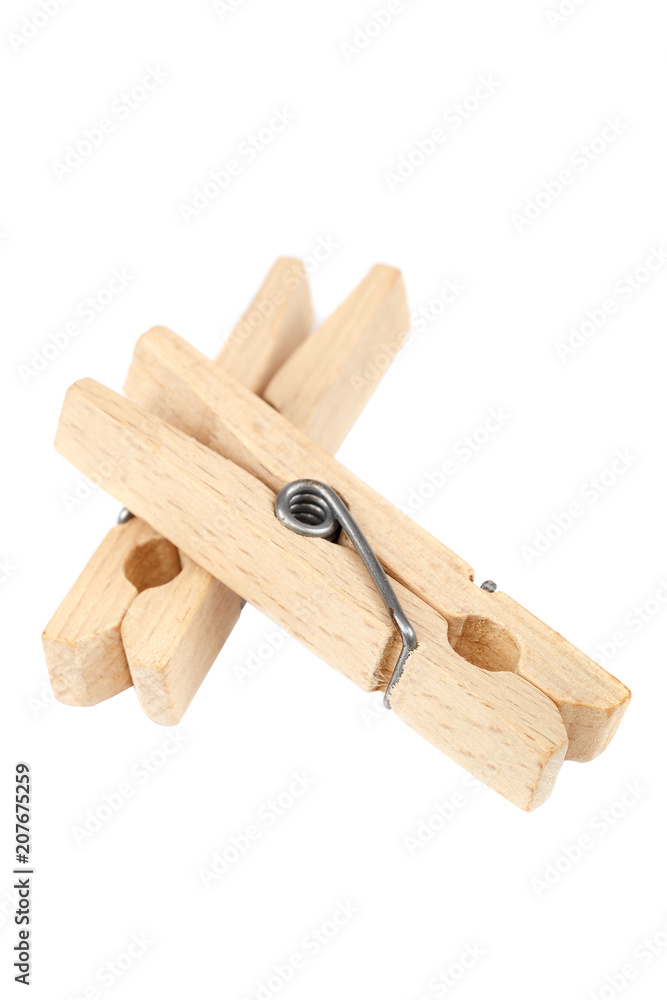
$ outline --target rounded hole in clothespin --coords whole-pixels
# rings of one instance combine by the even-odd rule
[[[136,588],[139,593],[149,588],[161,586],[171,581],[180,573],[182,566],[178,550],[174,545],[164,538],[154,538],[136,547],[127,558],[124,564],[124,572],[126,577]]]
[[[493,671],[516,671],[519,665],[521,653],[519,645],[507,629],[492,620],[479,615],[469,614],[462,620],[450,623],[449,635],[451,644],[456,653],[473,664],[483,669]]]

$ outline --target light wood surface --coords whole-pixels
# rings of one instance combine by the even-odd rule
[[[147,520],[183,552],[302,641],[310,649],[366,690],[385,686],[399,650],[395,627],[358,555],[351,548],[297,535],[283,527],[274,515],[275,491],[235,464],[95,382],[84,379],[67,392],[56,439],[56,449],[85,473],[104,467],[103,488]],[[532,809],[548,796],[567,748],[567,736],[556,706],[534,686],[516,674],[485,671],[457,654],[447,641],[447,622],[433,608],[397,582],[395,588],[420,638],[393,696],[397,715],[482,780],[524,809]]]
[[[312,336],[303,341],[271,380],[262,395],[279,412],[327,451],[334,453],[362,411],[409,331],[410,319],[404,285],[400,270],[377,264],[347,298]]]
[[[133,684],[141,706],[152,720],[164,725],[174,725],[180,720],[238,619],[242,606],[241,599],[228,588],[181,551],[182,572],[171,583],[142,591],[130,604],[121,624],[121,635]]]
[[[141,706],[154,721],[171,726],[179,721],[237,619],[241,608],[241,599],[186,557],[181,557],[182,571],[160,587],[145,590],[137,600],[138,589],[126,577],[125,563],[140,537],[158,537],[151,527],[136,518],[110,530],[48,624],[42,637],[45,656],[56,697],[71,705],[89,706],[116,695],[134,683]],[[240,381],[255,391],[262,388],[289,354],[308,335],[313,318],[307,277],[301,261],[281,257],[275,264],[215,361],[216,366],[226,365]]]
[[[331,357],[348,355],[345,368],[351,380],[339,380],[316,398],[309,414],[318,424],[329,448],[337,450],[360,411],[360,397],[365,404],[377,381],[361,397],[353,383],[355,374],[362,378],[366,355],[376,350],[378,314],[394,312],[394,319],[387,318],[386,332],[398,345],[406,329],[407,304],[400,272],[376,266],[358,287],[364,290],[355,328],[355,349],[350,346],[350,330],[328,320],[320,330],[304,339],[312,315],[305,271],[297,261],[281,260],[277,264],[217,358],[214,370],[236,373],[249,391],[260,393],[273,366],[284,357],[286,346],[315,341],[315,348],[288,361],[292,378],[302,384],[328,384]],[[241,599],[194,562],[183,557],[184,568],[181,576],[155,594],[145,593],[130,608],[122,626],[122,636],[135,692],[145,713],[155,722],[171,726],[181,719],[236,622],[241,608]],[[130,374],[124,389],[130,399],[142,397],[144,408],[177,427],[181,418],[178,407],[188,404],[182,398],[175,409],[167,396],[148,400],[141,381]],[[288,307],[272,311],[269,305],[293,287],[297,283]],[[266,317],[266,328],[253,326],[259,315]],[[370,298],[374,308],[362,307]],[[298,328],[298,338],[288,331]],[[349,298],[359,299],[358,289]],[[165,624],[168,615],[172,624]]]
[[[117,630],[122,619],[122,643],[117,642],[117,685],[106,684],[104,697],[109,697],[133,683],[142,708],[153,721],[169,726],[179,722],[239,616],[242,601],[193,561],[181,554],[182,572],[169,583],[134,600],[132,592],[122,586],[128,603],[125,617],[114,620]],[[307,340],[316,346],[290,363],[290,378],[298,384],[308,382],[323,387],[309,412],[311,420],[318,422],[330,448],[337,450],[379,380],[366,383],[367,358],[373,355],[378,345],[378,316],[385,317],[384,337],[390,337],[395,353],[406,331],[407,304],[402,279],[395,269],[380,266],[373,268],[348,299],[360,307],[352,341],[349,323],[329,320]],[[278,261],[214,363],[216,370],[230,371],[251,390],[260,393],[273,367],[284,358],[286,347],[303,341],[312,316],[306,273],[298,260],[282,259]],[[178,426],[180,415],[167,398],[149,400],[139,381],[130,376],[124,390],[130,398],[141,396],[146,410]],[[90,635],[78,637],[78,643],[96,645],[96,633],[107,628],[95,592],[97,581],[89,575],[87,582],[90,606],[86,622]],[[343,357],[346,376],[331,383],[331,357]],[[71,653],[70,669],[75,676],[84,661]],[[66,671],[66,658],[59,658],[60,674]],[[75,690],[82,689],[73,675],[70,686]],[[126,659],[125,670],[121,669],[123,645]],[[51,635],[54,623],[50,623],[45,634]],[[359,379],[365,384],[361,393],[357,385]],[[63,603],[66,610],[70,603],[70,594]],[[277,302],[286,293],[287,302]],[[90,656],[85,669],[91,671]]]
[[[216,360],[217,364],[253,392],[262,395],[267,385],[297,348],[306,341],[311,330],[313,318],[308,279],[303,265],[300,261],[289,258],[279,258],[242,318],[238,323],[225,343]]]
[[[511,671],[530,681],[549,696],[559,709],[569,737],[569,758],[587,761],[602,751],[615,732],[631,698],[627,687],[504,593],[489,593],[472,584],[470,567],[292,426],[278,412],[213,367],[205,357],[166,328],[155,328],[138,341],[128,379],[137,401],[151,409],[168,402],[179,428],[246,469],[276,492],[287,482],[302,478],[316,478],[334,487],[348,504],[386,571],[448,620],[451,646],[470,662],[487,671]]]
[[[126,576],[124,564],[138,552],[150,553],[151,544],[159,557],[159,541],[169,545],[150,525],[136,518],[109,531],[53,616],[43,635],[43,644],[54,694],[61,701],[69,705],[91,706],[131,686],[131,681],[120,632],[122,622],[128,608],[138,593],[137,588]]]

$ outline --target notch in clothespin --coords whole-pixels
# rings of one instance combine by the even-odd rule
[[[97,471],[100,485],[154,527],[198,565],[262,611],[365,690],[383,690],[395,715],[486,783],[524,809],[533,809],[548,797],[564,759],[590,760],[607,747],[631,698],[625,686],[506,595],[473,585],[471,567],[368,487],[272,407],[170,331],[157,327],[138,341],[127,382],[129,400],[87,379],[74,385],[66,396],[55,447],[87,475]],[[331,541],[338,526],[341,545]]]
[[[134,516],[111,528],[43,631],[43,645],[55,696],[69,705],[90,706],[111,698],[133,684],[143,710],[154,721],[169,726],[179,722],[238,619],[244,601],[141,519]],[[318,330],[311,334],[312,312],[307,275],[301,262],[283,257],[277,261],[213,364],[263,398],[330,452],[337,450],[378,384],[382,371],[374,378],[367,378],[368,363],[381,355],[386,363],[397,352],[410,324],[402,276],[396,269],[377,264]],[[167,401],[144,403],[153,414],[172,421],[180,418]],[[134,386],[128,382],[125,392],[133,399]]]

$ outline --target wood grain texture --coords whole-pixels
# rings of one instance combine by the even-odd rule
[[[91,706],[131,686],[131,681],[120,632],[122,620],[139,591],[125,573],[125,562],[143,547],[160,540],[160,535],[141,519],[134,519],[109,531],[70,590],[45,629],[42,639],[54,694],[61,701],[70,705]]]
[[[313,317],[308,280],[303,264],[297,260],[289,258],[279,258],[242,318],[235,327],[218,356],[217,364],[253,392],[262,395],[267,385],[297,348],[304,343],[311,330]]]
[[[140,537],[160,537],[148,526],[135,519],[111,529],[45,629],[42,643],[56,697],[69,704],[89,706],[121,692],[134,682],[141,706],[149,717],[165,726],[178,723],[238,617],[241,603],[226,587],[185,557],[182,572],[153,592],[145,591],[136,603],[137,588],[128,584],[124,569],[125,560]],[[302,262],[289,258],[279,258],[215,361],[216,366],[226,366],[250,390],[260,391],[292,351],[307,336],[313,320],[307,277]]]
[[[346,299],[313,335],[304,340],[271,380],[262,396],[297,427],[331,453],[335,453],[366,404],[409,331],[410,319],[404,285],[400,271],[384,265],[376,265]]]
[[[133,684],[142,707],[152,720],[163,725],[174,725],[180,720],[238,619],[242,606],[240,598],[181,551],[182,572],[170,583],[142,591],[131,603],[122,620],[121,635]]]
[[[169,726],[179,722],[240,614],[241,600],[181,553],[182,572],[151,595],[147,590],[135,603],[134,592],[118,584],[127,598],[126,617],[116,614],[114,619],[116,660],[115,679],[98,689],[101,697],[109,697],[133,683],[141,706],[153,721]],[[310,412],[326,430],[329,446],[339,446],[378,381],[365,381],[367,360],[376,351],[378,331],[376,315],[392,307],[397,317],[388,328],[399,332],[393,341],[397,350],[403,330],[402,319],[407,313],[402,279],[392,268],[376,268],[366,280],[367,296],[370,291],[374,309],[365,309],[359,318],[353,350],[349,343],[349,330],[338,322],[327,324],[311,338],[316,345],[290,365],[290,378],[299,383],[325,384],[330,376],[331,356],[346,355],[346,376],[320,395]],[[214,363],[255,392],[260,392],[290,350],[302,342],[313,318],[306,273],[301,262],[284,257],[279,259]],[[146,401],[140,382],[130,377],[125,388],[129,397],[143,395],[146,409],[178,426],[179,415],[165,398]],[[102,673],[103,663],[77,657],[73,648],[69,648],[70,690],[85,690],[85,678],[76,677],[81,671]],[[104,606],[97,596],[98,577],[87,575],[88,601],[100,611]],[[61,678],[65,675],[68,658],[61,655],[57,663]],[[119,537],[126,526],[119,526],[112,537]],[[357,388],[358,380],[365,380],[363,394]],[[69,594],[63,603],[65,611],[72,600]],[[52,654],[46,644],[47,664]],[[157,628],[162,613],[164,626]],[[97,621],[98,630],[106,623]],[[118,633],[123,620],[122,637]]]
[[[366,358],[377,352],[379,318],[392,313],[383,336],[392,335],[395,353],[407,328],[407,305],[401,274],[390,268],[375,267],[351,298],[359,311],[352,346],[348,325],[327,321],[319,331],[304,340],[306,327],[310,325],[312,313],[305,270],[296,260],[282,259],[276,265],[216,360],[215,368],[230,373],[256,394],[265,389],[267,372],[273,376],[277,362],[284,360],[286,347],[296,348],[297,357],[287,359],[291,381],[296,385],[326,386],[326,391],[318,392],[308,412],[314,435],[322,434],[329,449],[338,449],[379,380],[365,381]],[[210,575],[191,567],[152,600],[146,595],[129,616],[135,627],[122,630],[129,668],[140,704],[151,720],[167,725],[179,722],[237,620],[241,601]],[[143,376],[135,377],[131,369],[124,389],[129,398],[141,400],[144,408],[177,427],[181,422],[180,412],[166,396],[149,400],[142,384]],[[187,633],[166,627],[164,635],[152,627],[153,616],[145,620],[143,632],[137,621],[138,610],[153,611],[158,621],[161,606],[175,610],[180,607],[182,619],[189,608]],[[196,614],[190,574],[197,574],[199,600],[222,606],[210,619],[202,609]],[[334,365],[340,377],[331,380],[332,358],[346,359]],[[166,638],[171,638],[172,647],[165,647]],[[311,345],[303,352],[297,345]]]
[[[617,728],[629,702],[630,692],[622,683],[505,594],[484,592],[472,583],[470,567],[287,422],[281,415],[221,372],[216,372],[209,361],[183,340],[164,328],[156,328],[137,342],[129,378],[136,386],[135,400],[152,409],[168,401],[172,412],[181,414],[178,427],[247,470],[276,492],[287,482],[306,477],[329,483],[345,499],[388,574],[449,620],[449,643],[467,660],[488,671],[512,671],[544,691],[558,707],[569,735],[569,759],[589,760],[605,748]]]
[[[274,515],[275,491],[235,464],[95,382],[84,379],[67,392],[56,439],[56,448],[85,473],[104,468],[102,487],[139,514],[203,568],[220,579],[365,690],[385,686],[398,653],[398,639],[394,625],[357,553],[347,547],[296,535],[283,527]],[[537,806],[548,796],[567,748],[567,736],[557,709],[550,699],[516,674],[486,672],[457,654],[447,640],[447,621],[421,599],[396,582],[396,590],[420,638],[395,695],[397,715],[489,785],[526,810]]]

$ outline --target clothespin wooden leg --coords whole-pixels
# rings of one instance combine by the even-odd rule
[[[95,382],[86,379],[68,390],[56,439],[56,448],[86,474],[105,465],[104,488],[144,517],[199,564],[303,641],[307,646],[366,690],[386,686],[397,655],[396,629],[357,553],[345,546],[305,538],[286,530],[274,514],[275,491],[244,469]],[[420,639],[408,662],[405,673],[416,681],[397,693],[396,708],[410,725],[481,779],[524,809],[532,809],[547,798],[567,749],[567,733],[555,704],[519,674],[484,670],[455,653],[447,641],[447,621],[410,589],[395,581],[396,592]],[[250,448],[250,441],[263,436],[263,426],[244,424],[235,444],[239,451]],[[338,464],[310,442],[309,453],[329,462],[332,472]],[[419,552],[413,552],[413,574],[419,573]],[[248,393],[262,412],[272,410]],[[352,492],[345,498],[353,509],[357,498]],[[245,396],[239,386],[236,398]]]
[[[396,269],[377,264],[355,289],[313,335],[303,340],[266,386],[263,397],[291,423],[331,454],[335,454],[375,390],[380,375],[398,352],[408,332],[410,319],[402,277]]]
[[[43,643],[55,697],[68,704],[90,705],[113,696],[131,684],[125,653],[120,637],[120,626],[127,609],[138,593],[137,588],[126,575],[125,566],[134,553],[143,552],[154,571],[152,576],[144,569],[155,585],[163,582],[180,569],[178,550],[138,517],[109,530],[44,632]]]
[[[130,608],[138,601],[126,626],[127,636],[132,644],[132,624],[144,609],[147,628],[153,611],[166,610],[171,598],[164,578],[152,582],[164,584],[155,597],[148,588],[140,594],[125,574],[125,562],[143,542],[161,537],[136,517],[110,530],[44,630],[43,646],[55,695],[69,705],[90,706],[115,695],[132,685],[121,629]],[[295,347],[311,331],[312,313],[308,282],[302,263],[283,257],[277,261],[216,360],[253,391],[261,390]],[[171,657],[189,656],[193,674],[203,676],[215,655],[216,643],[222,643],[240,612],[240,600],[231,600],[226,588],[182,554],[181,568],[171,565],[178,582],[172,589],[189,595],[188,614],[179,621],[162,619],[163,630],[152,632],[160,662],[168,662]],[[160,713],[169,718],[170,709],[164,698],[156,697],[161,703]],[[223,623],[218,631],[211,631],[210,620]]]

